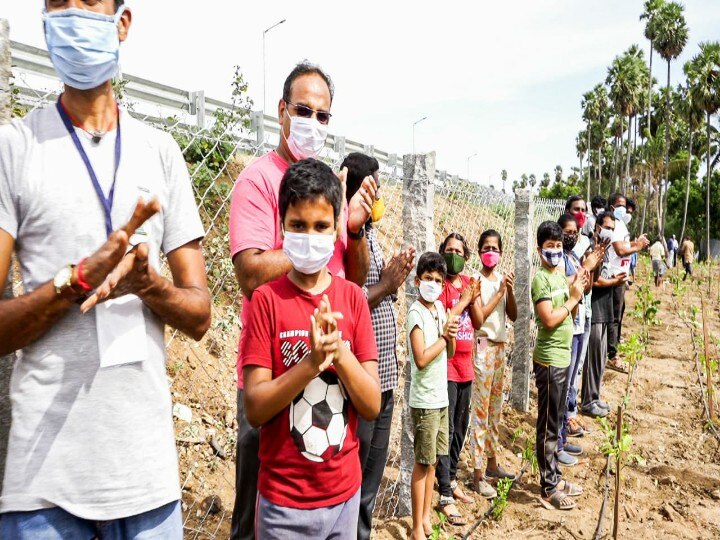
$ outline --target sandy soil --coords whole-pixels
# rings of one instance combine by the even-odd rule
[[[623,538],[720,538],[720,443],[705,427],[705,413],[700,400],[700,392],[689,328],[683,323],[672,297],[673,287],[669,283],[663,291],[656,290],[655,295],[661,302],[658,317],[662,324],[651,327],[649,349],[639,364],[625,417],[633,440],[631,452],[643,457],[646,463],[627,465],[622,472],[619,536]],[[599,426],[594,424],[592,433],[576,440],[584,448],[584,454],[576,466],[564,469],[568,480],[583,484],[586,494],[577,499],[577,508],[569,512],[547,510],[540,504],[537,479],[527,475],[511,491],[508,497],[509,504],[500,521],[485,520],[467,537],[474,538],[547,538],[549,533],[558,538],[592,539],[596,532],[605,482],[604,470],[607,458],[597,450],[605,436]],[[512,470],[520,470],[520,440],[513,445],[512,436],[518,428],[534,435],[535,408],[534,401],[529,413],[523,414],[507,409],[501,434],[504,447],[500,463]],[[705,295],[711,336],[720,336],[717,274],[711,295],[707,294],[707,283],[690,285],[678,301],[680,312],[700,303],[700,291]],[[474,504],[459,506],[469,521],[466,527],[445,526],[438,538],[465,538],[478,518],[489,508],[489,503],[477,497]],[[616,406],[621,402],[626,390],[628,376],[609,370],[604,379],[604,399]],[[375,539],[409,538],[410,518],[378,521]],[[608,507],[603,522],[603,538],[609,538],[612,530],[614,491],[611,487]],[[623,332],[625,339],[640,328],[638,321],[627,313]],[[467,463],[462,462],[460,480],[467,481],[472,476]],[[632,288],[627,296],[629,313],[635,301]],[[717,349],[710,353],[717,358]]]

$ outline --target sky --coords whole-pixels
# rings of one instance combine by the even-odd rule
[[[257,109],[263,105],[263,30],[283,19],[287,21],[266,34],[266,81],[268,112],[276,116],[284,79],[295,64],[304,59],[320,64],[332,76],[336,89],[330,132],[398,155],[413,152],[413,122],[427,116],[415,129],[416,152],[436,151],[438,169],[467,177],[469,155],[471,180],[500,187],[500,170],[507,169],[510,181],[530,172],[540,178],[559,164],[567,172],[579,164],[575,149],[576,134],[583,128],[580,105],[582,94],[606,78],[607,65],[632,44],[639,44],[648,55],[649,44],[643,35],[642,0],[536,0],[413,2],[367,0],[363,2],[265,0],[254,2],[231,0],[126,0],[134,15],[130,33],[120,52],[123,72],[188,90],[204,90],[208,97],[229,101],[234,66],[239,64]],[[672,64],[672,84],[682,81],[682,65],[697,52],[699,41],[720,40],[720,0],[685,0],[690,39],[681,57]],[[4,3],[0,16],[9,19],[11,40],[45,48],[38,0]],[[652,75],[664,83],[667,66],[655,55]]]

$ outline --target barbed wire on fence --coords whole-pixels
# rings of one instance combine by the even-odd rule
[[[185,532],[187,537],[197,539],[228,537],[235,489],[236,387],[236,361],[242,299],[228,251],[228,214],[234,183],[244,167],[271,147],[272,134],[261,141],[240,122],[222,124],[225,119],[211,116],[201,128],[189,112],[170,109],[162,103],[125,99],[125,106],[135,118],[170,133],[179,144],[185,156],[206,235],[203,245],[212,304],[213,325],[201,342],[193,343],[175,330],[167,333],[167,369],[174,407],[176,435],[180,465]],[[435,180],[434,225],[436,247],[449,232],[462,232],[472,248],[472,255],[467,265],[468,274],[480,271],[477,242],[482,231],[493,228],[503,237],[502,271],[513,271],[515,243],[514,225],[515,215],[514,196],[442,174],[443,181]],[[381,163],[380,185],[387,209],[385,216],[376,226],[379,240],[387,257],[403,246],[403,181],[401,164],[389,157]],[[395,412],[386,471],[377,499],[376,515],[379,519],[397,516],[400,460],[400,439],[403,393],[400,387],[395,393]],[[55,102],[61,87],[51,76],[44,83],[38,75],[14,69],[15,84],[23,89],[14,93],[15,114],[22,115]],[[405,331],[405,292],[401,289],[398,296],[398,357],[402,374],[406,356]],[[535,201],[535,225],[545,219],[556,219],[564,208],[562,201]],[[337,168],[345,155],[341,146],[325,147],[321,158]],[[15,294],[21,294],[22,284],[16,279]]]

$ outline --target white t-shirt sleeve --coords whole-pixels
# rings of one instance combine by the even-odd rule
[[[613,238],[613,242],[623,241],[624,242],[629,240],[629,232],[625,223],[620,220],[615,220],[615,228]]]
[[[13,195],[18,192],[14,187],[19,173],[15,165],[24,161],[22,156],[18,161],[18,153],[22,151],[18,148],[22,143],[16,135],[18,127],[13,123],[0,128],[0,227],[15,239],[17,239],[20,217]]]
[[[168,134],[167,146],[163,150],[163,157],[165,164],[165,171],[168,188],[168,197],[167,208],[164,208],[164,234],[162,244],[162,251],[166,254],[192,241],[202,238],[205,234],[194,196],[191,181],[185,161],[178,145]]]

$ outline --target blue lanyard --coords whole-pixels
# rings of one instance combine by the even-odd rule
[[[102,205],[105,215],[105,227],[108,238],[113,231],[111,214],[113,205],[115,185],[121,156],[121,132],[119,116],[117,122],[117,130],[115,144],[115,153],[114,172],[113,179],[108,197],[106,197],[98,181],[97,177],[88,157],[80,141],[70,118],[61,103],[59,98],[56,105],[59,114],[69,134],[87,169],[90,179]]]

